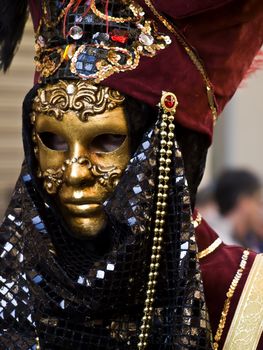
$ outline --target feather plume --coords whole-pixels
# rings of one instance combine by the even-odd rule
[[[27,6],[27,0],[0,0],[0,70],[6,71],[9,67],[11,63],[17,48],[21,40],[28,15]]]

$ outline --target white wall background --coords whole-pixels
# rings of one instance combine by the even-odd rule
[[[21,45],[17,54],[14,59],[11,67],[7,74],[0,73],[0,221],[6,207],[12,190],[18,177],[23,157],[21,128],[22,114],[22,101],[27,91],[32,87],[34,66],[33,60],[34,54],[34,43],[31,23],[27,23]]]
[[[213,145],[209,151],[207,168],[205,176],[201,185],[205,185],[211,180],[224,168],[233,167],[245,167],[255,172],[263,179],[263,66],[262,69],[257,71],[245,81],[242,84],[226,108],[224,112],[220,117],[215,129]]]

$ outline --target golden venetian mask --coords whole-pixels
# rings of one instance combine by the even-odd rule
[[[35,145],[35,152],[39,165],[39,177],[43,178],[43,184],[46,191],[53,196],[64,219],[73,235],[80,238],[93,237],[106,226],[106,218],[103,208],[103,204],[115,188],[129,160],[129,148],[128,131],[123,106],[124,97],[117,92],[106,87],[90,85],[84,81],[72,82],[60,81],[53,85],[48,85],[44,88],[38,90],[38,94],[33,103],[32,121],[34,125],[33,138]]]

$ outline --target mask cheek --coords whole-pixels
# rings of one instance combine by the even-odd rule
[[[63,177],[65,169],[64,163],[65,159],[64,152],[55,151],[49,149],[39,142],[38,143],[38,151],[37,155],[38,167],[39,168],[38,173],[38,177],[43,179],[43,186],[47,193],[52,195],[56,194],[63,181]]]

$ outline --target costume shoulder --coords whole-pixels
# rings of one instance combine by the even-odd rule
[[[257,290],[257,304],[260,299],[263,304],[263,279],[255,275],[261,273],[263,278],[263,256],[251,251],[246,251],[243,247],[225,245],[204,220],[201,223],[196,229],[196,237],[199,253],[200,264],[203,278],[205,295],[210,318],[213,335],[217,332],[224,308],[231,285],[234,286],[234,291],[231,296],[229,309],[228,309],[224,327],[221,335],[218,349],[226,350],[230,349],[229,345],[225,344],[229,339],[228,335],[238,324],[237,319],[244,311],[244,302],[246,305],[249,298],[249,293],[254,292]],[[260,332],[255,349],[263,349],[262,324],[262,316],[256,322],[258,327],[256,331]],[[233,349],[253,349],[249,346],[241,347],[241,338],[239,338],[238,347],[230,347]],[[246,323],[246,330],[251,328],[252,324]],[[253,291],[250,288],[253,283]],[[241,265],[243,268],[240,274]],[[230,338],[233,339],[233,333]]]
[[[12,61],[13,57],[22,37],[25,25],[27,18],[27,0],[0,0],[0,70],[6,71],[10,65]]]

